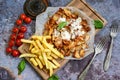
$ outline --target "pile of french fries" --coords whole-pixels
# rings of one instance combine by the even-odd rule
[[[20,40],[24,43],[26,43],[30,44],[29,49],[29,53],[24,53],[19,56],[20,58],[23,57],[29,57],[31,63],[35,66],[37,66],[41,69],[46,68],[48,71],[49,69],[49,75],[51,76],[53,74],[53,70],[59,67],[60,67],[60,65],[57,61],[58,58],[62,58],[63,60],[64,56],[55,48],[54,49],[54,45],[47,42],[47,39],[51,39],[51,36],[41,36],[33,35],[30,40],[24,39],[22,39]]]

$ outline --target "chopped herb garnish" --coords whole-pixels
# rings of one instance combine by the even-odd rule
[[[24,71],[26,65],[25,60],[21,60],[18,66],[18,75],[20,75],[22,71]]]
[[[67,24],[67,22],[60,22],[58,25],[58,30],[60,30],[66,26]]]
[[[103,28],[103,23],[99,20],[94,20],[94,24],[96,29],[100,29]]]
[[[47,80],[59,80],[59,77],[57,75],[53,75]]]

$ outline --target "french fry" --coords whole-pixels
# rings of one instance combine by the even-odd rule
[[[52,63],[48,62],[49,66],[49,75],[52,76],[53,72],[53,68]]]
[[[50,39],[51,39],[51,36],[40,36],[34,35],[30,38],[33,40],[28,40],[24,39],[20,40],[24,43],[29,43],[30,45],[29,49],[30,53],[28,54],[24,54],[20,55],[20,59],[22,57],[30,57],[30,62],[35,66],[37,66],[41,69],[45,67],[45,68],[49,70],[50,77],[53,73],[53,69],[55,69],[61,66],[60,65],[56,60],[56,59],[60,58],[58,57],[62,58],[64,57],[58,50],[54,48],[54,45],[50,44],[45,40]]]
[[[37,55],[40,56],[42,55],[42,52],[41,51],[37,51],[39,52],[35,54],[39,54]]]
[[[45,65],[45,63],[42,57],[43,56],[39,56],[39,58],[43,65]]]
[[[33,47],[33,45],[31,43],[29,49],[30,51]]]
[[[48,49],[44,49],[44,52],[49,53],[51,53],[51,50]]]
[[[32,43],[34,47],[38,50],[39,50],[39,49],[36,43],[35,42],[34,40],[33,43]]]
[[[47,58],[46,53],[43,53],[43,58],[47,69],[48,69],[48,65],[47,60],[48,62]]]
[[[32,48],[31,51],[31,53],[38,53],[40,51],[35,48]]]
[[[51,65],[49,69],[50,70],[50,74],[48,75],[52,76],[53,72],[53,69]]]
[[[51,53],[50,57],[51,56],[56,59],[58,59],[58,56],[52,53]]]
[[[55,69],[58,67],[56,66],[51,62],[49,60],[48,64],[49,62],[49,66],[51,66]]]
[[[51,39],[51,36],[44,36],[45,39]]]
[[[58,67],[60,67],[60,65],[56,60],[52,59],[52,62]]]
[[[46,50],[47,48],[47,47],[44,43],[43,46]]]
[[[33,35],[31,38],[35,40],[42,40],[42,36]]]
[[[34,58],[30,58],[30,60],[34,66],[37,66],[38,64],[35,60]]]
[[[21,42],[26,43],[32,44],[33,42],[34,41],[23,39],[21,39]]]
[[[45,39],[43,39],[42,43],[46,45],[47,47],[48,48],[55,54],[61,58],[64,58],[64,56],[57,50],[52,47],[47,43]]]
[[[46,52],[47,57],[48,57],[50,56],[51,58],[50,54],[51,56],[51,52]]]
[[[37,58],[35,58],[35,59],[38,64],[38,65],[40,68],[41,70],[43,67],[43,66],[39,59]]]
[[[25,54],[21,54],[19,57],[19,58],[26,57],[37,57],[37,55],[28,53],[23,53]]]
[[[50,56],[48,56],[46,57],[50,60],[54,59]]]
[[[34,41],[36,42],[39,48],[40,48],[43,52],[44,48],[41,44],[39,40]]]
[[[53,48],[55,46],[51,44],[48,45],[51,46]]]
[[[31,51],[31,53],[34,53],[35,49],[36,48],[32,48]]]

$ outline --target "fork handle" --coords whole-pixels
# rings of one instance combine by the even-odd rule
[[[107,55],[106,56],[104,64],[104,71],[107,71],[109,67],[110,63],[111,56],[113,44],[113,38],[112,38],[109,50]]]
[[[84,80],[87,73],[90,67],[90,66],[92,63],[96,55],[96,53],[94,53],[94,55],[89,63],[83,71],[78,78],[78,80]]]

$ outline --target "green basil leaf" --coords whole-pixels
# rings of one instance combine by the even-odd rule
[[[94,20],[94,24],[96,29],[100,29],[103,28],[103,23],[99,20]]]
[[[22,71],[24,71],[26,64],[25,60],[21,60],[19,64],[18,65],[18,75],[20,75]]]
[[[67,24],[67,22],[62,22],[58,24],[58,30],[59,30],[66,26]]]
[[[59,80],[59,77],[57,75],[53,75],[47,80]]]

